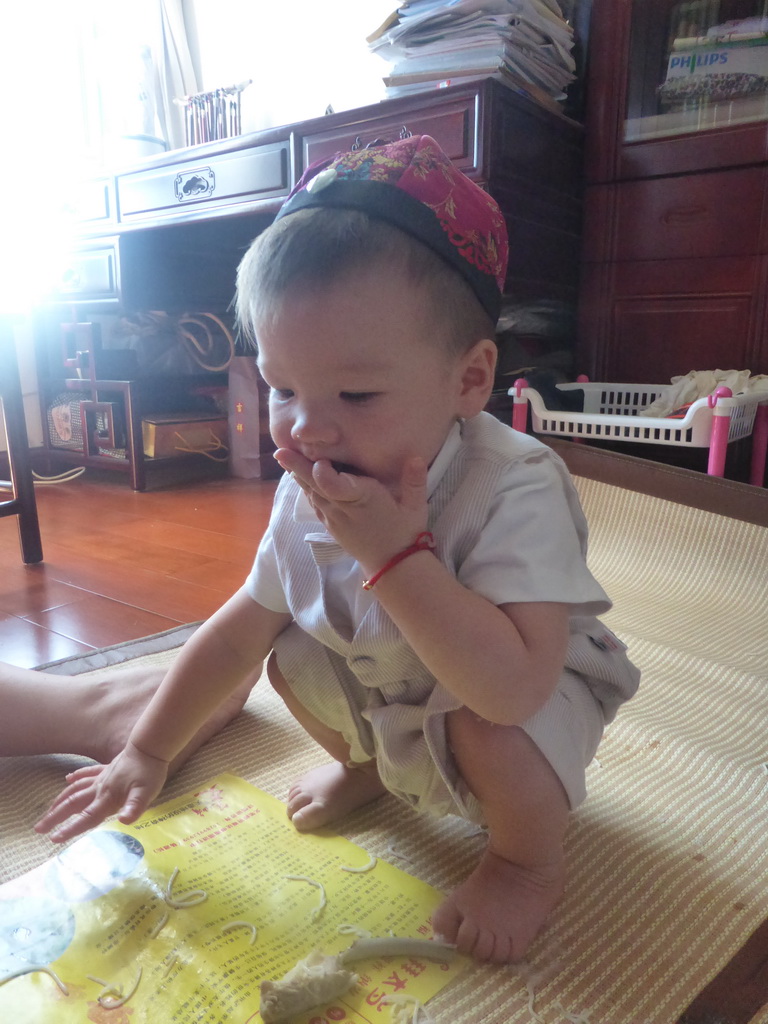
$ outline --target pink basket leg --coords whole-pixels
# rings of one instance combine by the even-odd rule
[[[522,394],[522,390],[528,386],[528,382],[523,378],[518,378],[514,382],[515,393],[513,397],[512,428],[521,432],[525,433],[527,429],[527,416],[528,400],[526,396]]]
[[[756,486],[763,486],[768,448],[768,402],[757,407],[753,430],[753,437],[751,462],[750,483]]]
[[[723,386],[716,389],[713,395],[709,396],[708,403],[713,410],[712,425],[707,473],[711,475],[720,477],[724,475],[728,438],[730,426],[730,410],[720,405],[718,399],[722,397],[732,397],[731,389]]]

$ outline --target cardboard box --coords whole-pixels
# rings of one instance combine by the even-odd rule
[[[158,458],[202,453],[215,455],[220,459],[228,450],[228,426],[226,418],[213,416],[211,413],[182,412],[178,413],[156,414],[145,416],[142,420],[143,445],[145,456],[152,458]]]
[[[677,92],[684,95],[687,85],[691,92],[696,92],[699,85],[702,96],[709,91],[717,92],[719,99],[730,94],[735,97],[765,90],[768,83],[768,46],[764,37],[758,40],[720,44],[716,43],[688,48],[674,49],[669,58],[665,83],[661,90],[662,94],[673,95]]]

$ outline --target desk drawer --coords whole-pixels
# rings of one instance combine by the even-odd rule
[[[76,250],[70,256],[52,290],[51,299],[62,301],[112,301],[117,299],[119,294],[118,249],[118,239],[100,241],[96,244]]]
[[[97,179],[89,179],[75,184],[62,199],[62,209],[88,227],[99,227],[115,220],[114,186],[111,178],[102,177]]]
[[[215,154],[198,162],[181,162],[168,166],[119,175],[117,179],[117,190],[121,221],[128,222],[193,214],[198,217],[208,210],[214,211],[223,207],[286,196],[290,189],[289,142],[285,141],[227,154]]]
[[[465,173],[471,176],[478,171],[478,131],[477,96],[471,96],[399,115],[397,119],[391,116],[378,118],[334,128],[325,132],[311,134],[302,139],[302,169],[317,161],[331,157],[337,152],[364,148],[376,140],[391,142],[407,134],[418,135],[425,134],[433,137],[456,165]]]
[[[616,259],[621,260],[647,260],[750,255],[760,251],[761,216],[766,179],[765,168],[748,168],[738,170],[620,183],[617,207]]]

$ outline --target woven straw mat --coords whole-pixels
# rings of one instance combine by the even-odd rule
[[[590,566],[615,603],[605,620],[626,643],[643,673],[640,691],[609,728],[588,774],[589,798],[573,817],[567,838],[569,874],[566,894],[524,962],[511,968],[474,965],[428,1004],[435,1024],[556,1024],[589,1013],[590,1024],[671,1024],[768,915],[768,858],[764,836],[768,802],[765,737],[768,733],[766,702],[768,529],[580,478],[577,483],[591,527]],[[231,771],[283,800],[292,779],[324,757],[265,684],[256,688],[243,715],[199,752],[164,790],[163,800],[180,795],[220,772]],[[446,892],[468,875],[484,847],[484,836],[458,819],[433,820],[420,817],[391,797],[385,797],[342,821],[338,833]],[[64,772],[80,762],[72,756],[2,759],[4,836],[0,853],[0,882],[30,869],[51,855],[50,842],[32,832],[30,826],[59,790]],[[136,660],[135,664],[170,664],[174,650]],[[768,1008],[753,1021],[768,1024]]]

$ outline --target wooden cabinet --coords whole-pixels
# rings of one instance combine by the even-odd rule
[[[579,308],[579,367],[596,380],[661,383],[694,369],[749,368],[754,374],[768,372],[768,323],[766,319],[766,262],[768,258],[768,93],[755,74],[750,95],[711,100],[716,88],[743,88],[747,76],[706,80],[707,63],[732,58],[739,41],[720,45],[717,27],[727,20],[761,15],[763,4],[747,0],[677,4],[664,0],[595,0],[590,41],[586,126],[585,230]],[[687,93],[701,93],[698,99],[671,104],[664,100],[675,60],[695,69],[684,83]],[[768,77],[768,45],[759,38],[743,43],[756,67],[763,60]]]
[[[233,298],[236,267],[253,238],[269,224],[308,164],[339,151],[415,134],[432,134],[460,169],[483,186],[499,201],[512,241],[506,290],[513,302],[555,301],[576,308],[581,237],[583,130],[579,124],[542,107],[496,81],[484,79],[227,140],[166,153],[86,185],[69,203],[80,214],[81,236],[48,302],[39,310],[36,333],[47,453],[51,458],[127,472],[135,489],[145,487],[147,471],[158,463],[145,457],[141,441],[141,418],[147,414],[167,411],[163,404],[201,381],[178,374],[168,377],[103,374],[93,356],[99,331],[106,352],[110,325],[118,315],[157,309],[168,313],[209,312],[226,318]],[[83,436],[70,442],[52,438],[51,405],[78,409]],[[61,330],[65,322],[94,324],[86,331]],[[115,356],[101,364],[116,366]]]

